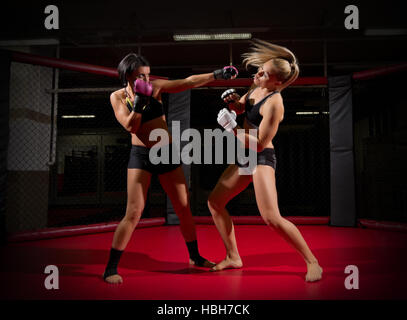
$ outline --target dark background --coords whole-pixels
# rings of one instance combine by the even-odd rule
[[[57,1],[52,3],[58,6],[60,19],[59,30],[48,30],[44,29],[45,7],[50,3],[44,1],[26,2],[8,2],[2,5],[0,24],[0,39],[7,40],[42,38],[57,38],[60,42],[60,57],[114,68],[126,52],[141,48],[142,54],[148,57],[153,67],[153,74],[168,76],[182,71],[186,73],[207,71],[229,62],[229,41],[174,43],[172,36],[178,32],[212,32],[216,31],[251,32],[255,37],[286,45],[296,53],[301,64],[301,76],[324,75],[324,43],[326,43],[326,57],[329,73],[340,72],[352,72],[390,63],[395,63],[405,60],[406,34],[389,36],[371,35],[377,29],[406,29],[405,11],[402,2],[346,1],[313,1],[301,2],[285,1],[258,1],[254,2],[216,1],[111,1],[107,2],[95,1]],[[344,8],[350,4],[357,5],[359,10],[359,30],[347,30],[344,26],[345,17]],[[247,51],[247,41],[233,41],[233,61],[238,67],[241,63],[241,53]]]
[[[248,51],[250,43],[245,40],[227,41],[175,42],[172,37],[174,33],[213,32],[251,32],[254,37],[288,47],[299,59],[301,77],[317,77],[351,74],[358,71],[387,66],[405,62],[407,50],[407,26],[402,3],[363,1],[349,3],[340,1],[310,1],[298,2],[248,1],[242,4],[231,1],[177,1],[155,2],[126,1],[116,2],[86,1],[52,2],[59,7],[60,30],[46,30],[43,25],[45,17],[44,10],[48,2],[31,2],[10,2],[3,4],[0,16],[0,37],[3,48],[19,50],[13,40],[58,39],[59,45],[26,45],[30,53],[115,68],[124,55],[132,51],[146,56],[152,66],[152,75],[179,78],[198,73],[210,72],[231,62],[239,69],[241,77],[249,77],[252,70],[243,70],[241,54]],[[48,226],[67,225],[112,220],[122,216],[125,202],[125,168],[128,155],[129,137],[117,123],[109,103],[109,92],[59,93],[58,130],[59,145],[69,143],[71,137],[81,137],[84,148],[72,147],[72,154],[65,159],[64,179],[62,183],[57,166],[51,167]],[[356,194],[358,217],[407,222],[407,190],[405,165],[407,142],[406,100],[404,96],[404,75],[396,74],[378,79],[354,83],[354,125]],[[288,88],[283,93],[286,111],[285,119],[274,141],[278,157],[277,186],[282,215],[329,216],[329,124],[327,87],[321,86]],[[221,105],[220,96],[222,89],[205,88],[191,91],[191,128],[217,128],[216,115]],[[219,165],[193,165],[191,169],[191,205],[195,215],[209,215],[205,200],[225,166]],[[64,70],[59,71],[59,88],[107,88],[120,86],[117,79]],[[229,208],[234,215],[258,214],[251,185],[249,188],[230,203]],[[165,195],[154,178],[144,216],[165,216]],[[349,4],[357,5],[359,10],[359,30],[346,30],[344,7]],[[61,115],[96,113],[96,119],[66,120]],[[298,116],[299,111],[311,111],[319,113],[311,116]],[[80,201],[91,194],[93,200]],[[248,88],[237,88],[240,94]],[[108,135],[113,142],[106,143]]]

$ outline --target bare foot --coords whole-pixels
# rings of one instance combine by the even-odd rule
[[[305,279],[308,282],[312,282],[320,280],[322,277],[323,269],[319,266],[318,262],[314,262],[312,263],[307,264],[307,273]]]
[[[104,279],[107,283],[114,284],[119,284],[123,283],[123,280],[121,276],[117,274],[116,274],[109,276]]]
[[[194,261],[191,259],[189,259],[189,264],[194,266],[207,268],[211,268],[215,266],[216,265],[215,263],[205,259],[202,263],[198,264]]]
[[[242,261],[240,258],[236,259],[232,259],[228,257],[225,258],[225,259],[217,264],[212,268],[209,270],[214,271],[219,271],[225,269],[237,269],[242,267],[243,266]]]

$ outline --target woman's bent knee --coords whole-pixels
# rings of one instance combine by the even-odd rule
[[[124,218],[124,220],[136,226],[141,217],[143,210],[144,209],[136,208],[128,208],[126,214]]]
[[[270,218],[272,217],[265,217],[264,220],[267,226],[271,227],[273,229],[277,230],[281,229],[282,223],[282,218],[280,217],[276,217]]]
[[[225,207],[225,205],[223,202],[218,199],[217,199],[211,195],[210,195],[207,201],[207,203],[208,207],[212,214],[212,215],[217,213]]]

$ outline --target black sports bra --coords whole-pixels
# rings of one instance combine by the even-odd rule
[[[259,112],[260,108],[268,98],[277,93],[279,93],[279,91],[274,91],[265,97],[260,101],[257,103],[253,105],[250,104],[250,99],[249,101],[250,96],[254,90],[253,91],[249,93],[246,99],[245,109],[246,113],[246,120],[253,126],[258,128],[263,117]]]
[[[149,98],[149,103],[145,106],[142,112],[141,124],[142,123],[144,123],[148,121],[159,117],[165,114],[164,111],[163,104],[159,102],[159,101],[152,97]],[[126,93],[126,102],[128,106],[132,107],[134,105],[133,104],[127,95],[127,91]]]

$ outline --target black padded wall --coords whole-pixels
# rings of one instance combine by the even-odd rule
[[[355,226],[356,221],[355,190],[354,163],[353,133],[352,106],[352,79],[349,74],[348,76],[339,76],[328,78],[329,94],[330,126],[330,156],[331,196],[331,225],[338,226]]]

